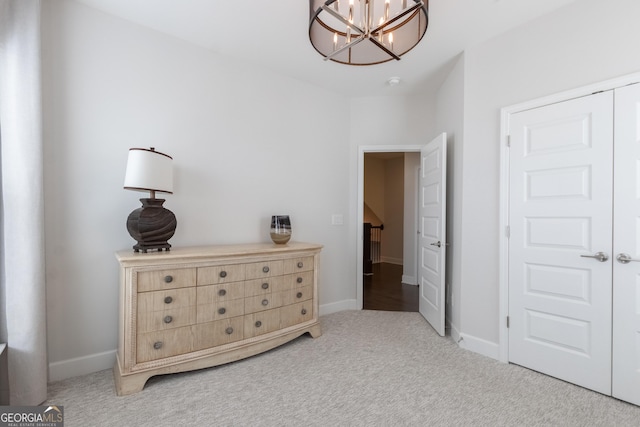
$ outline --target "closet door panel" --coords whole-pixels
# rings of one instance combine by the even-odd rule
[[[640,405],[640,84],[619,88],[615,92],[615,128],[614,207],[614,230],[613,313],[613,347],[612,392],[614,397]],[[624,261],[629,258],[634,261]]]
[[[513,114],[510,120],[510,236],[509,269],[509,361],[606,394],[611,394],[611,310],[612,240],[613,92],[605,92]],[[593,257],[600,252],[607,253],[608,259],[599,260]]]

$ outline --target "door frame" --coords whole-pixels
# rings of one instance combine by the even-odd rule
[[[358,311],[363,309],[363,300],[364,288],[362,259],[363,257],[363,242],[364,236],[362,224],[364,219],[364,157],[365,153],[393,152],[403,153],[410,152],[415,152],[419,153],[423,145],[374,145],[370,146],[358,146],[357,187],[356,242],[357,251],[356,302]],[[417,250],[415,254],[417,265]]]
[[[509,349],[507,320],[509,313],[509,300],[508,295],[509,283],[508,279],[509,245],[508,231],[509,223],[509,193],[510,189],[509,174],[510,170],[509,147],[510,118],[512,114],[539,107],[593,94],[597,92],[611,90],[628,85],[640,82],[640,72],[627,75],[535,99],[505,107],[501,109],[500,129],[500,187],[499,224],[500,237],[499,242],[499,361],[509,363],[508,347]]]

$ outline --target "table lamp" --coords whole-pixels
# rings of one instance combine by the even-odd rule
[[[127,229],[137,244],[133,246],[134,252],[145,252],[155,249],[159,251],[165,250],[169,251],[171,246],[167,241],[174,235],[177,223],[175,215],[169,210],[163,207],[164,199],[156,199],[155,192],[173,194],[173,180],[172,159],[169,155],[156,151],[152,146],[150,149],[142,148],[130,148],[128,157],[124,187],[129,190],[150,192],[149,198],[139,199],[143,206],[131,212],[127,220]]]

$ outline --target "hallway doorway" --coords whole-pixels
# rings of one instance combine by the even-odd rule
[[[364,154],[364,177],[363,220],[364,245],[362,262],[363,270],[363,309],[372,310],[401,311],[419,311],[419,290],[416,278],[416,237],[415,230],[417,226],[417,197],[416,184],[420,153],[396,151],[394,152],[369,152]]]
[[[405,160],[411,159],[414,152],[419,153],[415,165],[404,167],[402,187],[394,191],[402,195],[403,201],[395,204],[403,204],[404,210],[402,223],[403,231],[402,245],[403,249],[402,260],[403,272],[401,283],[418,285],[418,311],[441,337],[445,335],[445,300],[446,290],[445,281],[447,240],[446,236],[447,152],[447,135],[443,132],[423,146],[361,146],[358,150],[358,212],[357,271],[357,301],[359,309],[364,307],[364,281],[363,266],[365,186],[365,155],[371,153],[402,152]],[[384,252],[384,237],[381,246],[381,253]],[[385,261],[383,253],[381,261]]]

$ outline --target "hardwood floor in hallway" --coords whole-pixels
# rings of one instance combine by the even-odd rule
[[[412,312],[418,312],[418,307],[419,287],[401,283],[403,266],[386,263],[378,263],[373,265],[373,275],[364,276],[363,308],[367,310],[401,311]]]

